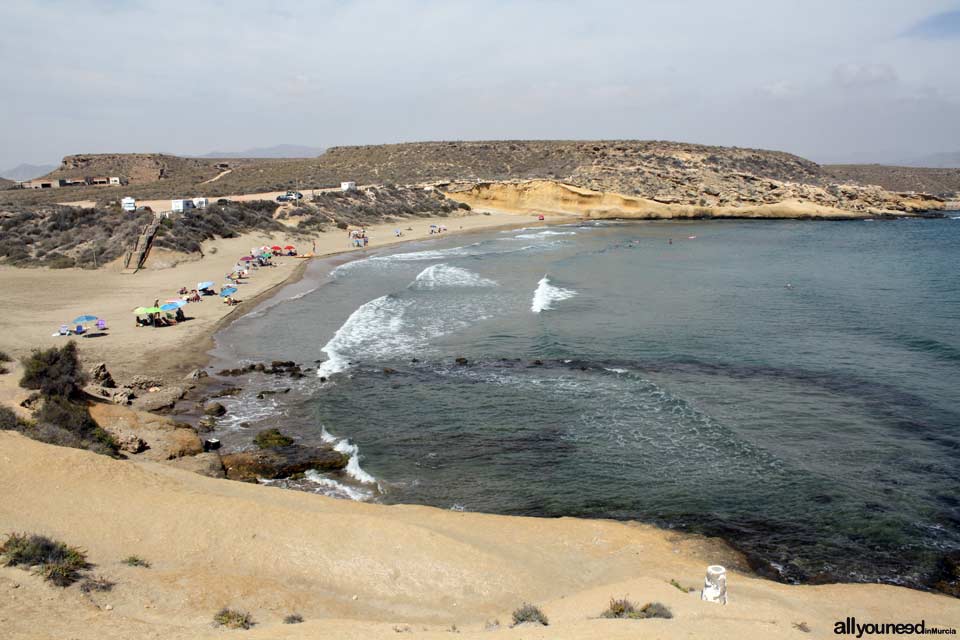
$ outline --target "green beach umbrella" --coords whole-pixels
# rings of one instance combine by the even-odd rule
[[[139,307],[134,310],[135,315],[143,315],[156,313],[160,313],[162,310],[158,307]]]

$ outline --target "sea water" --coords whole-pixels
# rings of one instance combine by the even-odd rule
[[[316,261],[298,283],[217,335],[216,357],[229,363],[291,358],[312,369],[303,380],[251,377],[242,395],[224,401],[230,412],[217,433],[230,448],[246,446],[257,429],[275,425],[306,443],[328,442],[354,457],[345,473],[307,475],[296,487],[339,497],[510,514],[630,519],[722,536],[744,551],[756,566],[785,580],[873,580],[915,585],[929,583],[941,554],[960,546],[960,220],[822,221],[597,222],[450,237],[366,253],[351,262]],[[255,398],[264,387],[292,391]]]

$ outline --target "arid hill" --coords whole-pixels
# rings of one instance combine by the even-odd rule
[[[878,185],[888,190],[901,192],[910,191],[946,196],[955,196],[960,193],[960,168],[925,168],[881,165],[827,165],[822,168],[834,181],[854,183],[864,185]]]
[[[753,216],[776,217],[786,210],[791,217],[808,215],[837,217],[904,212],[943,208],[938,200],[892,193],[880,187],[842,180],[816,163],[784,152],[655,141],[481,141],[473,142],[432,142],[383,145],[334,147],[318,158],[278,160],[254,159],[217,161],[142,154],[67,157],[59,175],[114,172],[131,181],[124,188],[92,187],[29,193],[5,192],[3,197],[24,203],[88,200],[103,202],[126,195],[142,198],[166,198],[201,195],[214,197],[235,194],[332,187],[347,179],[362,184],[445,184],[460,192],[481,184],[527,181],[542,181],[630,199],[630,209],[641,217]],[[606,207],[606,214],[616,215],[617,207]]]
[[[68,178],[79,179],[98,176],[120,176],[131,185],[148,184],[166,180],[197,183],[212,178],[222,171],[217,160],[189,158],[163,154],[79,154],[64,157],[59,167],[44,177],[49,178]]]

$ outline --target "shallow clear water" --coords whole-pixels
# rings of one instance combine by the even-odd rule
[[[596,223],[464,236],[404,246],[330,269],[330,263],[314,263],[304,280],[219,334],[217,355],[228,361],[293,360],[319,367],[327,382],[313,374],[300,381],[251,378],[246,393],[230,401],[221,435],[229,446],[243,446],[259,425],[279,426],[307,442],[341,439],[339,447],[359,447],[361,467],[339,477],[312,476],[300,488],[350,497],[502,513],[635,519],[722,535],[784,579],[878,580],[923,584],[943,551],[960,547],[960,272],[960,219],[873,222],[796,222]],[[254,398],[263,387],[294,387],[289,394]]]

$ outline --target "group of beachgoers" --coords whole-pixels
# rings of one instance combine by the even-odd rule
[[[245,284],[244,280],[248,279],[252,270],[275,266],[271,259],[278,256],[297,256],[296,249],[289,245],[285,247],[266,247],[252,248],[250,254],[239,259],[230,272],[225,275],[226,282],[217,289],[213,281],[199,282],[195,288],[181,287],[177,293],[179,297],[173,298],[161,305],[158,298],[150,308],[139,308],[135,310],[137,327],[150,326],[154,327],[173,326],[188,319],[182,308],[188,304],[203,302],[204,297],[219,296],[227,306],[236,306],[242,301],[234,297],[240,284]]]
[[[350,242],[349,246],[353,248],[364,248],[368,246],[369,242],[369,237],[365,228],[349,228],[348,226],[347,232]]]

